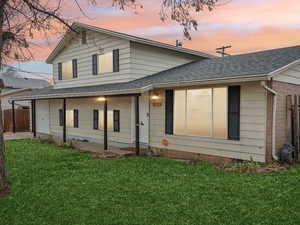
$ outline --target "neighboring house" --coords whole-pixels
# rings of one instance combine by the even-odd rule
[[[3,83],[3,87],[1,91],[1,104],[4,116],[3,115],[4,123],[5,127],[7,131],[12,131],[12,123],[11,119],[12,101],[8,99],[15,95],[33,90],[34,89],[39,89],[44,88],[49,86],[49,84],[46,80],[27,78],[22,77],[16,70],[7,69],[9,70],[4,71],[0,73],[0,79]],[[28,109],[28,113],[31,106],[30,101],[18,101],[15,105],[15,110],[22,109]],[[29,112],[28,114],[28,118],[26,124],[23,124],[22,127],[30,127],[29,120]]]
[[[34,111],[33,131],[39,135],[49,135],[60,138],[64,141],[71,139],[83,139],[110,146],[123,147],[146,147],[154,152],[177,158],[201,158],[218,160],[237,159],[265,162],[277,157],[278,151],[285,143],[287,134],[286,123],[286,94],[300,94],[300,46],[256,52],[247,54],[217,58],[205,53],[174,46],[74,22],[73,27],[79,34],[68,32],[47,59],[47,63],[53,64],[55,86],[14,96],[13,100],[32,100],[35,107]]]

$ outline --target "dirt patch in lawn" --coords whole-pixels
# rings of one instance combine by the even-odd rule
[[[0,190],[0,200],[4,198],[9,194],[10,190],[10,186],[8,184],[5,188],[1,189]]]
[[[94,158],[103,159],[114,159],[121,158],[119,155],[111,153],[92,153],[94,152],[90,153]]]
[[[234,172],[247,173],[255,173],[266,174],[285,171],[292,165],[277,163],[279,162],[275,162],[267,164],[259,163],[251,161],[246,161],[248,162],[238,162],[226,163],[221,165],[217,165],[217,168],[226,171]]]

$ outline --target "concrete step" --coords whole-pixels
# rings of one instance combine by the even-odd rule
[[[105,152],[109,154],[114,154],[120,157],[127,157],[136,155],[135,152],[126,150],[116,149],[110,149]]]

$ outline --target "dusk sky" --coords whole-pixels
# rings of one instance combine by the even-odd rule
[[[296,45],[300,45],[300,0],[231,0],[226,4],[219,6],[211,12],[205,11],[196,15],[199,24],[198,31],[192,32],[192,41],[184,40],[182,31],[182,27],[171,21],[161,22],[158,14],[160,9],[160,4],[161,0],[140,0],[144,7],[143,9],[138,9],[136,14],[133,10],[123,11],[118,10],[112,7],[108,0],[103,0],[104,4],[95,8],[84,5],[85,0],[81,0],[86,13],[90,18],[83,16],[71,0],[64,0],[64,15],[73,20],[109,29],[172,44],[175,44],[176,39],[183,40],[184,47],[215,54],[215,48],[225,45],[232,45],[232,49],[227,52],[231,54],[237,54],[266,49]],[[33,41],[41,46],[32,48],[35,57],[35,61],[43,61],[58,42],[62,35],[54,34],[46,41],[39,35]],[[24,65],[20,65],[20,68],[33,71],[51,72],[50,67],[40,62],[31,62]]]

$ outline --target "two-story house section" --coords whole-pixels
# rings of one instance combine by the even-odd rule
[[[78,23],[74,23],[72,27],[78,31],[78,33],[71,31],[68,32],[49,56],[46,62],[53,65],[53,74],[55,82],[54,88],[61,88],[85,86],[98,85],[110,83],[126,82],[149,75],[197,60],[213,57],[204,53],[149,40],[128,35],[96,27]]]
[[[288,130],[282,128],[287,122],[286,109],[286,95],[300,94],[300,46],[269,50],[220,58],[201,52],[150,40],[75,22],[71,27],[78,32],[68,31],[46,61],[53,65],[54,86],[14,96],[11,100],[32,100],[32,130],[35,136],[51,136],[64,142],[72,140],[83,140],[97,144],[104,149],[129,147],[137,152],[143,148],[153,153],[171,157],[222,160],[238,159],[265,162],[278,158],[278,151],[285,142]]]

